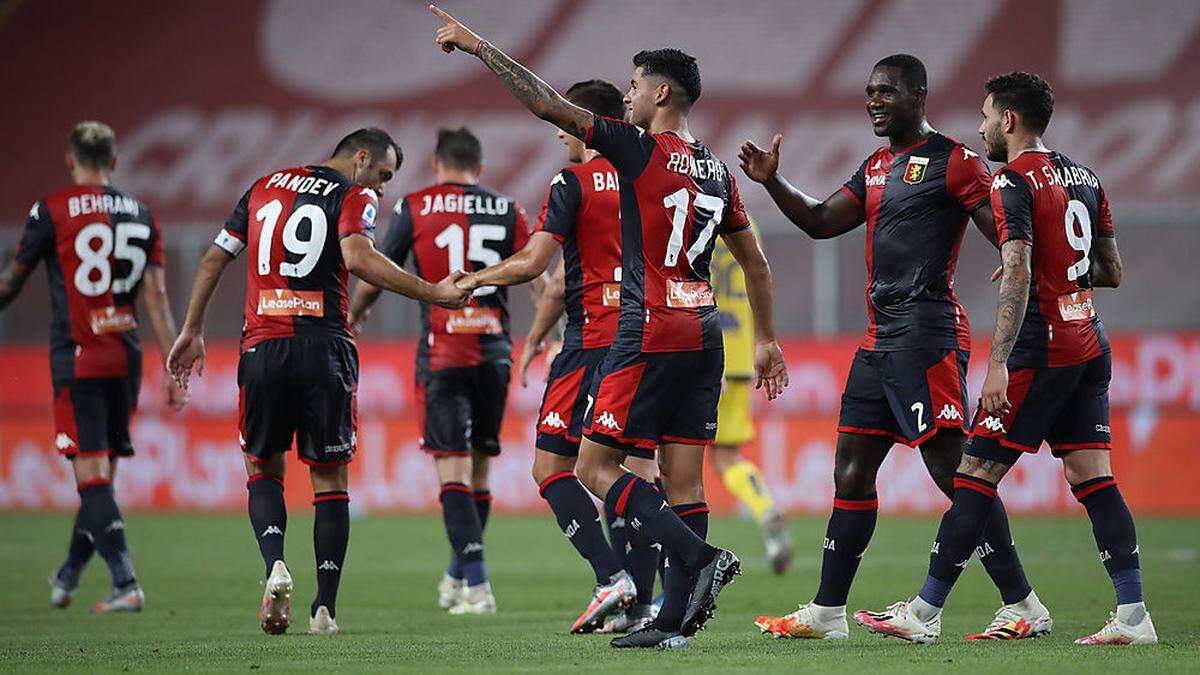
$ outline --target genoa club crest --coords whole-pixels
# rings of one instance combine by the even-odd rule
[[[906,166],[903,180],[906,184],[915,185],[921,183],[925,176],[929,158],[925,157],[913,156],[909,160]]]

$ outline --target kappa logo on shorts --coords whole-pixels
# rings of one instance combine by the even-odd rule
[[[979,425],[993,432],[1006,433],[1006,430],[1000,419],[992,415],[989,415],[979,422]]]
[[[551,428],[566,429],[568,425],[563,420],[557,411],[550,411],[541,422],[543,426]]]
[[[959,409],[955,406],[951,404],[945,404],[937,417],[938,419],[955,420],[962,420],[963,417]]]
[[[595,423],[600,425],[610,430],[621,431],[622,428],[610,411],[605,410],[595,419]]]
[[[76,446],[75,442],[68,434],[61,432],[57,434],[55,441],[55,445],[58,450],[63,451]]]

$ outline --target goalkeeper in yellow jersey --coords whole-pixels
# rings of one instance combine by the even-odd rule
[[[759,468],[739,454],[740,447],[754,440],[756,432],[750,410],[751,381],[754,375],[754,329],[742,271],[733,256],[719,238],[715,246],[710,266],[712,283],[719,311],[724,342],[725,359],[723,387],[718,406],[718,426],[712,449],[712,460],[727,489],[747,506],[762,529],[768,558],[775,573],[782,574],[788,569],[793,553],[793,546],[781,513],[776,507]]]

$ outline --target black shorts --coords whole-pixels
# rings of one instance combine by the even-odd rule
[[[54,404],[55,446],[58,452],[68,457],[102,453],[114,456],[130,456],[134,454],[129,428],[131,419],[137,407],[141,376],[140,363],[131,363],[131,375],[119,378],[85,378],[56,383],[54,387]]]
[[[870,351],[859,348],[856,352],[842,397],[838,432],[887,436],[900,443],[914,447],[929,439],[941,428],[965,430],[967,405],[966,394],[966,373],[970,352],[957,349],[914,349],[894,351]]]
[[[1112,363],[1110,354],[1105,353],[1086,362],[1064,367],[1022,368],[1010,371],[1007,394],[1012,410],[1001,419],[984,414],[981,408],[976,412],[965,453],[1011,465],[1023,453],[1037,453],[1043,441],[1047,441],[1055,457],[1080,449],[1111,449],[1109,397]]]
[[[583,433],[590,440],[628,452],[638,449],[652,452],[662,443],[705,445],[712,443],[717,427],[717,411],[724,365],[724,351],[719,349],[678,352],[641,352],[614,346],[610,349],[592,382],[589,395],[593,403]]]
[[[238,365],[240,440],[244,452],[256,463],[288,450],[295,439],[299,460],[313,466],[335,466],[351,462],[356,450],[356,390],[359,371],[356,347],[350,340],[334,337],[290,337],[264,341],[242,352]]]
[[[499,438],[510,380],[511,362],[505,360],[470,366],[441,369],[430,372],[417,385],[418,406],[421,412],[422,449],[435,456],[469,456],[473,450],[489,456],[499,455],[501,450]]]
[[[552,363],[538,418],[536,448],[561,456],[577,458],[586,415],[589,409],[589,394],[594,377],[607,353],[607,348],[591,349],[565,349],[558,354]],[[653,459],[654,452],[635,447],[629,454],[646,459]]]

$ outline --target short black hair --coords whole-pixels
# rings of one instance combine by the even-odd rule
[[[116,147],[115,134],[111,127],[99,121],[83,121],[74,126],[68,137],[68,149],[78,163],[88,169],[99,170],[108,169],[116,155]]]
[[[1020,115],[1022,122],[1030,129],[1040,134],[1044,133],[1052,116],[1054,105],[1053,91],[1050,84],[1036,74],[1020,71],[1015,71],[990,78],[985,85],[986,91],[993,96],[993,105],[1000,110],[1011,110]]]
[[[384,161],[387,149],[390,147],[395,151],[398,167],[403,163],[403,155],[401,149],[388,133],[376,127],[360,128],[341,139],[335,148],[331,157],[337,157],[355,153],[361,149],[366,149],[369,153],[373,163]]]
[[[888,56],[877,62],[873,69],[884,67],[895,68],[900,72],[901,79],[910,90],[923,89],[928,90],[927,70],[923,62],[913,55],[900,53]]]
[[[437,140],[434,154],[441,162],[449,168],[459,170],[475,170],[479,168],[482,162],[482,150],[480,140],[465,126],[453,129],[442,128],[437,133]]]
[[[680,50],[672,48],[639,51],[633,58],[633,66],[643,68],[643,75],[661,75],[679,85],[687,96],[689,105],[693,104],[700,98],[702,91],[699,69],[696,58]]]
[[[599,79],[594,79],[574,83],[566,92],[565,97],[572,103],[599,115],[616,119],[621,119],[624,115],[624,97],[615,85],[607,81]]]

